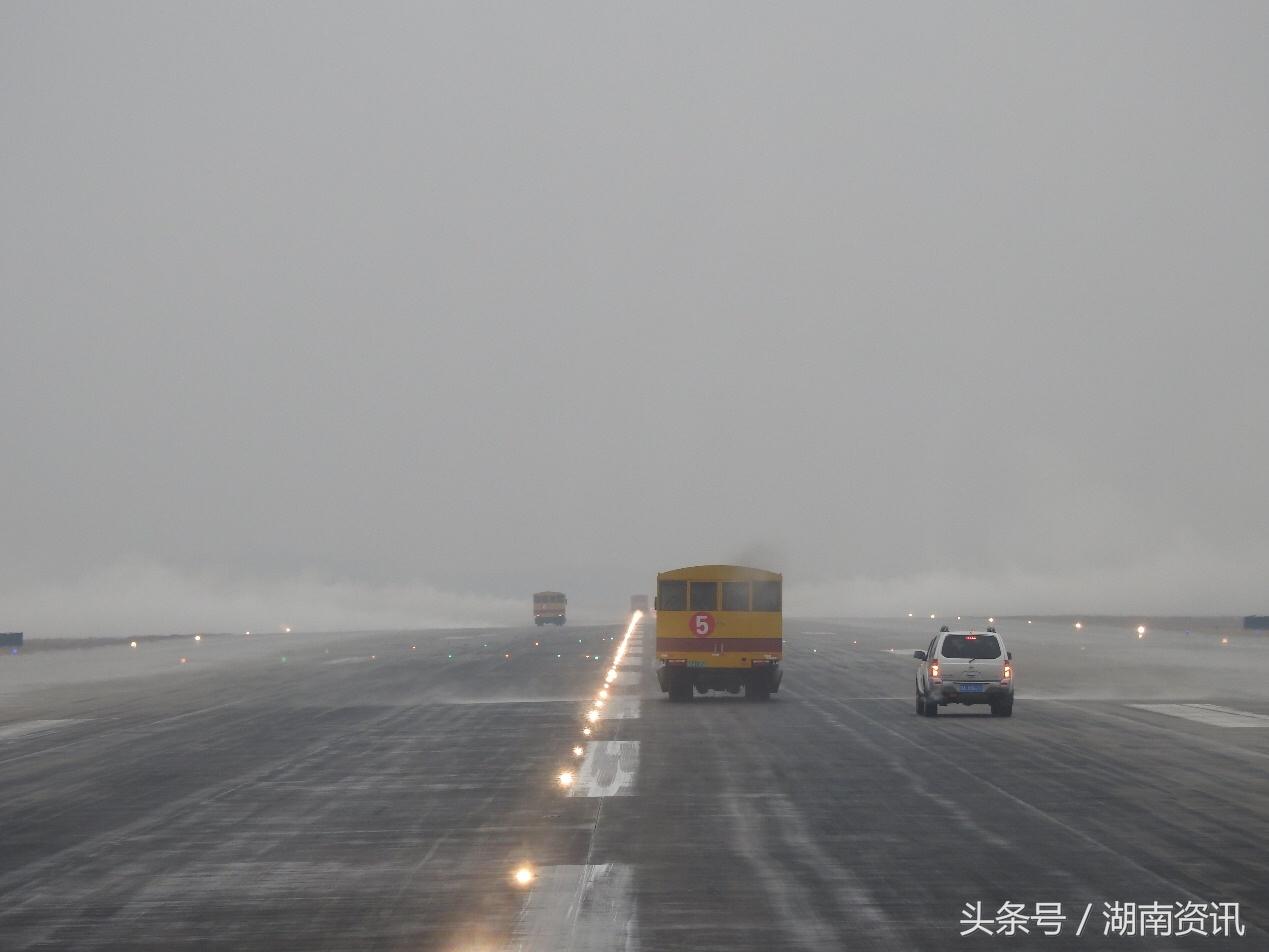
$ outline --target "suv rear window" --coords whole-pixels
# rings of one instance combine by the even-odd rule
[[[949,635],[944,637],[940,652],[943,658],[964,659],[995,659],[1001,656],[1000,643],[995,635]]]

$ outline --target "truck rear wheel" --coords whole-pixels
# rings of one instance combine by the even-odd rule
[[[668,693],[670,702],[691,702],[693,694],[693,686],[685,670],[671,670],[669,674],[669,688]]]
[[[770,701],[770,685],[765,673],[755,672],[748,681],[745,688],[745,696],[748,701]]]

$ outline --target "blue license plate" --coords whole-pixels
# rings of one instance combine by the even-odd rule
[[[986,684],[978,683],[958,683],[958,690],[962,693],[982,693],[985,689]]]

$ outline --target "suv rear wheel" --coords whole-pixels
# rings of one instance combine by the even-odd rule
[[[1008,717],[1012,715],[1013,701],[1012,697],[1003,700],[995,701],[990,703],[991,715],[1001,717]]]

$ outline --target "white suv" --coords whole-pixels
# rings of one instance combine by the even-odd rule
[[[1012,713],[1015,683],[1012,656],[993,627],[984,632],[970,631],[953,632],[944,627],[933,639],[927,649],[914,651],[914,657],[921,662],[916,674],[916,712],[926,716],[936,716],[940,705],[954,704],[973,705],[989,704],[993,716],[1008,717]]]

